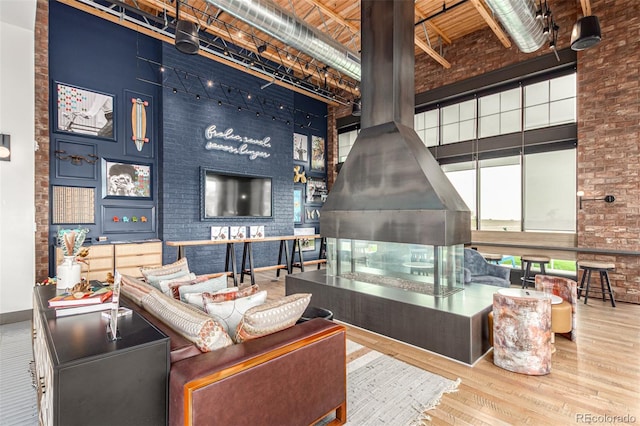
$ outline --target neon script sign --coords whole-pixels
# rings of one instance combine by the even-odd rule
[[[251,161],[257,158],[268,158],[272,154],[260,148],[271,148],[270,137],[266,137],[262,139],[256,139],[235,134],[233,128],[229,128],[223,131],[217,130],[217,125],[210,125],[205,131],[205,137],[208,141],[204,148],[208,150],[216,150],[226,152],[237,155],[247,155]]]

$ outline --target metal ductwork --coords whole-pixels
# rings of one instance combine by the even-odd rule
[[[544,45],[547,40],[547,36],[543,32],[544,28],[543,19],[536,19],[536,11],[535,0],[485,0],[485,1],[493,13],[502,24],[520,50],[525,53],[531,53],[537,50]]]
[[[359,55],[351,51],[335,40],[327,36],[314,28],[308,26],[301,20],[291,15],[276,4],[268,0],[206,0],[211,4],[282,42],[303,52],[342,73],[360,82],[361,70]]]

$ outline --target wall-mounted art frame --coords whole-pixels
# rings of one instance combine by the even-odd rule
[[[308,160],[308,139],[307,135],[295,133],[293,135],[293,157],[294,161],[307,162]]]
[[[320,172],[325,172],[325,142],[324,138],[317,136],[312,136],[311,141],[311,171]]]
[[[315,238],[300,238],[300,246],[302,251],[315,251]],[[294,228],[294,235],[298,236],[313,235],[317,234],[314,227],[306,227],[304,228]]]
[[[319,206],[305,206],[305,223],[315,223],[319,221],[320,217],[320,211],[321,207]]]
[[[130,156],[149,158],[153,157],[154,132],[153,123],[153,110],[154,104],[152,96],[128,90],[124,90],[125,126],[125,133],[126,137],[125,148],[125,155]]]
[[[295,224],[301,224],[303,221],[303,212],[304,188],[301,186],[295,186],[293,196],[293,215]]]
[[[58,132],[64,132],[93,137],[115,140],[116,130],[115,115],[115,99],[114,95],[87,89],[60,82],[54,82],[56,95],[55,100],[54,129]]]
[[[152,168],[150,164],[143,164],[113,160],[103,159],[102,164],[102,174],[103,178],[102,193],[104,198],[127,198],[152,199]]]
[[[99,164],[95,144],[58,139],[55,143],[55,178],[80,179],[97,180],[97,171]]]
[[[327,194],[327,187],[325,179],[311,178],[307,179],[306,189],[307,193],[306,200],[307,203],[322,203],[326,200]]]
[[[89,187],[81,187],[59,186],[54,185],[52,188],[52,201],[51,222],[53,225],[58,224],[95,224],[95,188]]]

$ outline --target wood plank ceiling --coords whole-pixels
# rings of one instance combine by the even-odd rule
[[[206,55],[216,60],[232,62],[232,66],[276,84],[289,87],[330,103],[347,103],[358,96],[359,82],[328,67],[316,59],[289,46],[225,12],[205,0],[179,0],[180,4],[180,18],[195,22],[208,41],[204,45],[213,47],[219,44],[237,49],[238,55],[229,55],[226,46],[224,55]],[[493,17],[484,0],[415,0],[415,33],[416,55],[428,55],[445,69],[451,66],[446,57],[446,47],[456,40],[476,31],[489,27],[505,48],[511,47],[511,41],[500,25]],[[351,0],[272,0],[290,15],[294,16],[334,39],[351,51],[357,54],[360,49],[360,2]],[[107,16],[107,12],[96,9],[92,12],[91,2],[108,6],[122,13],[141,14],[143,23],[152,22],[154,17],[165,22],[165,35],[155,36],[167,41],[166,31],[172,32],[175,24],[176,0],[58,0],[117,23],[124,21]],[[584,10],[589,8],[589,0],[580,0]],[[258,46],[266,46],[266,51],[258,53]],[[269,67],[260,66],[260,61],[269,63]],[[150,36],[153,31],[145,30]]]

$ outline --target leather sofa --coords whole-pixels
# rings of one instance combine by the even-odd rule
[[[201,352],[195,345],[152,314],[126,297],[122,297],[122,304],[138,312],[170,338],[170,358],[168,404],[169,425],[289,425],[296,426],[313,424],[334,412],[336,418],[330,424],[344,424],[346,420],[346,330],[344,326],[319,318],[303,322],[281,331],[262,337],[208,352]]]

